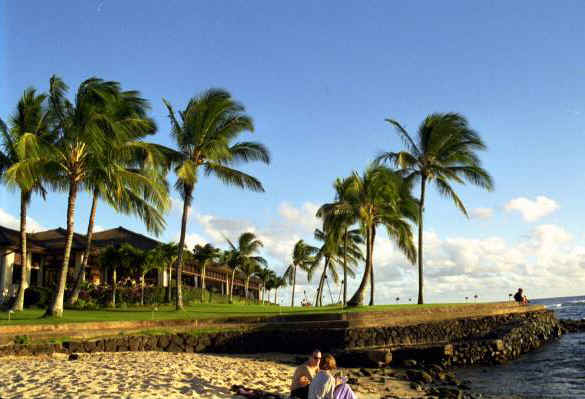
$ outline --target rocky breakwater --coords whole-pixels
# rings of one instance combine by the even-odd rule
[[[585,332],[585,319],[577,320],[566,319],[562,319],[561,318],[560,323],[564,331],[568,333]]]

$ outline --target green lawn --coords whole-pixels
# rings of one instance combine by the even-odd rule
[[[39,309],[27,309],[23,312],[13,313],[9,322],[7,312],[0,312],[0,326],[18,324],[48,324],[116,321],[157,320],[200,320],[218,318],[249,316],[267,316],[285,314],[341,313],[341,309],[337,306],[330,306],[315,308],[294,308],[269,305],[201,304],[202,305],[187,306],[184,311],[175,311],[173,306],[167,305],[159,306],[157,311],[153,312],[151,307],[120,309],[88,310],[65,310],[63,318],[59,319],[53,318],[41,318],[45,310]],[[418,309],[431,307],[454,306],[450,304],[438,304],[422,305],[406,304],[404,305],[393,305],[365,306],[343,310],[343,312],[388,311],[411,309]]]

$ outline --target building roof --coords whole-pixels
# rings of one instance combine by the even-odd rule
[[[65,246],[66,239],[67,235],[67,231],[62,228],[58,228],[54,229],[48,230],[42,232],[34,233],[30,235],[35,241],[44,247],[51,249],[61,248]],[[85,248],[85,236],[74,232],[72,246],[73,249],[81,250]]]
[[[14,230],[6,227],[0,226],[0,247],[15,249],[20,248],[20,231]],[[46,249],[38,243],[33,237],[33,234],[27,232],[27,247],[30,249],[40,251]]]
[[[156,240],[141,234],[132,231],[119,226],[119,227],[94,233],[92,244],[97,247],[106,247],[112,245],[118,245],[122,243],[127,243],[139,249],[148,250],[156,247],[162,243]]]

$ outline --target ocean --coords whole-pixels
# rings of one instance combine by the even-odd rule
[[[524,355],[519,359],[503,365],[484,367],[465,368],[457,370],[456,375],[463,380],[468,379],[472,381],[472,391],[480,393],[487,399],[585,399],[585,333],[570,333],[564,335],[558,340],[545,346],[538,350]],[[542,304],[554,311],[559,319],[574,319],[579,320],[585,318],[585,296],[531,300],[532,304]]]

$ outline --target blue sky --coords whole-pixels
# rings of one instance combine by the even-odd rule
[[[364,167],[381,150],[400,149],[401,142],[383,118],[393,117],[413,132],[428,113],[454,111],[464,114],[490,148],[481,158],[496,180],[496,191],[490,194],[473,187],[459,189],[468,209],[491,208],[491,218],[466,220],[449,202],[430,191],[425,230],[437,236],[437,255],[429,247],[431,281],[428,294],[432,300],[458,300],[462,289],[478,291],[483,298],[498,297],[500,292],[521,282],[532,296],[583,294],[585,233],[581,217],[585,162],[582,147],[585,118],[585,56],[583,49],[585,5],[580,1],[546,2],[382,2],[264,2],[110,1],[73,2],[5,2],[0,5],[0,117],[7,118],[25,87],[32,86],[46,91],[51,74],[58,74],[73,88],[90,75],[120,81],[125,89],[138,89],[149,100],[160,131],[153,140],[171,146],[162,96],[181,109],[190,97],[210,87],[225,87],[245,105],[257,128],[251,139],[265,143],[274,155],[271,166],[253,165],[244,168],[264,181],[266,194],[246,193],[203,178],[195,193],[195,210],[188,232],[210,241],[219,230],[235,237],[244,225],[274,239],[266,254],[280,271],[291,237],[310,237],[311,207],[332,199],[332,180]],[[387,284],[378,290],[380,301],[414,292],[413,268],[403,264],[389,244],[381,247],[380,269],[388,270]],[[53,194],[44,202],[34,199],[29,215],[43,227],[65,226],[65,200],[63,194]],[[97,223],[105,228],[123,225],[144,232],[140,221],[115,214],[102,204]],[[487,245],[489,255],[481,255],[472,270],[461,263],[470,262],[452,240],[469,240],[467,247]],[[0,206],[4,214],[18,217],[18,197],[1,187]],[[485,264],[511,261],[513,266],[489,273],[495,285],[486,287],[480,275]],[[85,231],[90,202],[85,194],[78,201],[76,230]],[[177,237],[180,214],[172,211],[162,241]],[[489,239],[500,238],[509,250],[521,252],[503,261]],[[566,282],[559,279],[559,262],[567,265]],[[532,214],[528,221],[508,206]],[[555,253],[556,259],[533,258],[540,249],[544,258]],[[539,195],[555,203],[537,201]],[[532,202],[513,202],[520,197]],[[574,252],[570,259],[558,258]]]

